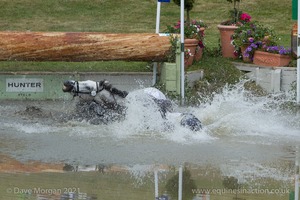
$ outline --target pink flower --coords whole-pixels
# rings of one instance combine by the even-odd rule
[[[174,28],[176,29],[180,29],[180,23],[181,25],[180,21],[180,19],[175,26],[174,24]]]
[[[251,16],[250,15],[246,13],[242,13],[240,16],[240,20],[247,22],[250,22],[251,18]]]

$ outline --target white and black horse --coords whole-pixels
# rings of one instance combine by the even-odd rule
[[[126,91],[122,91],[114,87],[106,80],[97,82],[89,80],[81,81],[68,80],[63,83],[63,92],[67,92],[71,93],[75,97],[79,97],[80,101],[77,107],[78,113],[82,118],[91,119],[93,115],[96,115],[102,119],[102,122],[109,122],[118,120],[123,119],[126,115],[126,97],[129,93]],[[180,118],[180,123],[181,125],[189,128],[194,131],[199,131],[202,127],[200,120],[196,118],[193,114],[189,113],[176,113],[172,111],[172,104],[170,100],[168,100],[164,94],[156,88],[151,87],[143,89],[144,93],[150,96],[151,98],[159,108],[162,118],[168,120],[168,118],[175,117]]]

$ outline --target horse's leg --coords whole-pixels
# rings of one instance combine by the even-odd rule
[[[105,112],[106,112],[105,108],[103,108],[101,104],[97,101],[94,100],[90,103],[89,110],[95,113],[99,116],[104,116]]]

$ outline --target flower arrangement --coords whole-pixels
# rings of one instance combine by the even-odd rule
[[[202,46],[203,45],[204,47],[203,43],[204,31],[200,31],[208,27],[206,23],[205,23],[201,20],[191,20],[190,22],[186,21],[185,20],[184,29],[184,37],[190,39],[198,39]],[[177,23],[171,26],[167,26],[167,28],[166,32],[170,33],[174,33],[179,34],[180,32],[180,27],[181,23],[179,20]]]
[[[204,48],[204,29],[208,27],[206,23],[201,20],[191,20],[190,22],[186,21],[185,20],[184,27],[184,35],[185,39],[195,39],[198,41],[198,45],[196,42],[196,51],[195,53],[193,48],[193,52],[192,54],[190,49],[189,52],[185,52],[185,60],[186,60],[191,57],[195,57],[194,56],[193,54],[197,54],[197,55],[201,53],[202,48]],[[181,22],[179,21],[173,25],[169,25],[165,31],[166,32],[171,34],[171,38],[170,43],[171,41],[172,46],[167,56],[167,60],[175,62],[174,61],[176,56],[175,55],[176,42],[179,40],[177,35],[175,34],[180,34],[180,32]],[[197,56],[198,60],[199,59],[201,57]]]
[[[272,67],[287,66],[288,66],[292,58],[291,50],[290,48],[286,48],[282,46],[275,45],[273,46],[263,45],[260,47],[259,45],[257,48],[257,52],[256,50],[253,59],[253,63],[260,66]]]
[[[240,55],[242,53],[244,57],[248,57],[252,60],[254,53],[255,50],[264,46],[272,46],[277,45],[278,38],[273,29],[270,27],[265,26],[256,22],[249,22],[237,28],[232,36],[232,43],[235,47],[235,51]],[[240,52],[243,47],[247,49],[243,52]]]
[[[199,31],[198,32],[198,41],[199,39],[198,47],[200,48],[204,48],[205,44],[204,46],[204,35],[205,35],[204,31],[207,27],[208,29],[208,25],[201,20],[193,20],[192,19],[191,24],[197,27],[197,30],[201,30]]]
[[[253,60],[253,58],[255,50],[257,50],[261,45],[261,41],[256,42],[255,43],[252,39],[249,41],[253,41],[253,42],[249,44],[249,47],[248,45],[244,52],[241,52],[243,57],[246,58],[250,58],[248,59]]]
[[[190,49],[185,49],[184,54],[184,58],[187,59],[192,56],[193,56],[193,55]]]
[[[260,40],[266,42],[264,43],[272,44],[276,43],[278,41],[278,37],[273,28],[264,25],[257,22],[250,22],[246,24],[237,28],[232,36],[232,38],[237,46],[241,46],[245,44],[253,43],[253,41],[258,41]]]
[[[245,22],[242,24],[249,22],[250,22],[252,17],[247,13],[244,13],[240,14],[239,18],[241,22]]]
[[[193,64],[194,56],[194,55],[189,48],[188,48],[184,50],[184,65],[187,67]]]
[[[246,23],[251,21],[251,16],[247,13],[243,13],[239,8],[239,4],[241,0],[226,0],[227,2],[232,3],[233,3],[233,9],[229,11],[230,15],[230,19],[226,21],[221,23],[221,25],[242,25]]]
[[[257,50],[265,51],[265,52],[277,54],[282,55],[291,55],[291,48],[286,48],[282,46],[277,45],[269,46],[264,42],[262,41],[257,41],[252,43],[247,47],[243,53],[243,57],[246,57],[251,59],[252,60],[253,60],[254,52]]]
[[[282,46],[263,46],[261,49],[261,50],[271,53],[283,55],[291,55],[291,48],[286,48]]]

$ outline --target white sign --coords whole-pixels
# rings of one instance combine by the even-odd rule
[[[37,78],[7,78],[6,81],[6,92],[43,92],[43,79]]]

